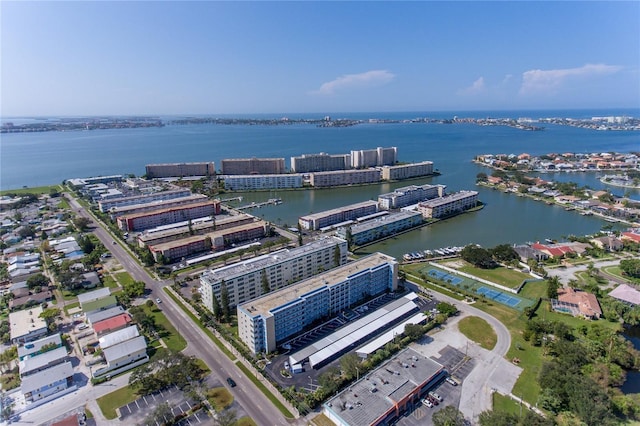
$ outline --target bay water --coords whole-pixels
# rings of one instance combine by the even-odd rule
[[[346,188],[242,194],[245,202],[262,201],[275,196],[283,199],[283,204],[249,211],[275,223],[294,226],[299,216],[370,199],[401,186],[426,183],[447,185],[449,192],[467,189],[477,189],[485,208],[478,212],[465,214],[371,246],[367,250],[380,250],[397,257],[407,252],[475,242],[487,247],[502,243],[521,243],[565,236],[590,234],[599,230],[606,224],[602,219],[584,216],[522,197],[476,186],[476,175],[480,172],[491,173],[490,169],[471,163],[477,154],[493,153],[538,155],[555,152],[625,152],[640,151],[640,131],[602,131],[545,124],[545,131],[525,131],[503,126],[480,126],[471,124],[410,123],[365,123],[350,127],[320,128],[306,124],[276,125],[220,125],[212,124],[170,125],[154,128],[11,134],[2,134],[0,141],[0,190],[54,184],[70,178],[127,173],[143,175],[146,163],[213,161],[218,169],[222,158],[284,157],[288,167],[290,156],[322,152],[332,154],[347,153],[351,150],[397,146],[399,162],[433,161],[441,176],[403,182]],[[629,111],[524,111],[520,112],[420,113],[387,113],[287,115],[291,118],[317,118],[325,115],[362,119],[368,118],[401,120],[422,117],[442,118],[465,117],[589,117],[599,115],[630,115]],[[547,175],[546,179],[569,180],[595,188],[606,187],[598,179],[600,172]],[[620,196],[625,193],[635,199],[640,199],[640,191],[607,187]]]

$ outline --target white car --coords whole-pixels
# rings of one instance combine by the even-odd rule
[[[433,406],[433,405],[430,401],[426,399],[422,399],[422,404],[423,404],[429,408],[432,408]]]
[[[162,303],[162,301],[159,297],[158,299],[157,297],[156,302],[158,304]]]
[[[434,398],[440,402],[442,402],[443,399],[442,398],[440,395],[432,391],[430,393],[429,391],[429,396],[433,397]]]

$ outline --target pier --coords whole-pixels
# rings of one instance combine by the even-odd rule
[[[282,200],[279,198],[271,198],[266,201],[262,202],[253,202],[249,204],[242,206],[236,207],[236,210],[243,210],[247,209],[258,208],[268,205],[277,205],[282,204]]]

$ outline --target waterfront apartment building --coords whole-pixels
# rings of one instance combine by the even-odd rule
[[[321,172],[315,172],[310,174],[310,184],[314,187],[327,187],[347,185],[363,184],[379,182],[381,179],[381,174],[379,170],[371,168],[372,169],[335,171]]]
[[[303,176],[300,174],[264,174],[260,175],[228,175],[223,177],[225,190],[238,191],[276,189],[301,188],[303,185]]]
[[[255,217],[245,214],[238,214],[240,215],[218,216],[215,217],[215,221],[210,217],[199,218],[191,221],[191,225],[189,225],[189,221],[185,221],[174,224],[166,225],[146,230],[137,237],[139,247],[158,244],[186,237],[190,235],[201,235],[213,232],[216,230],[222,230],[246,224],[255,222]]]
[[[318,154],[306,154],[296,157],[291,157],[291,171],[298,173],[303,173],[329,171],[344,170],[351,168],[351,158],[350,154],[345,154],[331,155],[324,153],[320,153]]]
[[[415,185],[399,188],[390,193],[382,194],[378,197],[379,209],[384,210],[397,209],[408,206],[431,199],[444,196],[446,191],[446,185],[432,185],[426,184],[419,186]]]
[[[478,191],[461,191],[456,193],[432,200],[421,203],[418,206],[418,211],[422,214],[424,218],[441,218],[460,213],[466,210],[468,210],[477,206],[478,198]]]
[[[125,231],[142,231],[146,229],[162,225],[214,215],[220,213],[220,202],[217,200],[212,200],[164,209],[160,209],[151,211],[128,215],[124,215],[117,218],[117,223],[119,228]]]
[[[207,270],[200,277],[200,290],[204,306],[211,310],[213,309],[213,298],[220,300],[220,294],[222,283],[226,286],[229,296],[230,305],[234,306],[256,298],[264,294],[263,282],[266,281],[270,291],[282,289],[296,282],[310,277],[324,270],[328,270],[346,263],[348,251],[346,241],[335,237],[320,239],[296,248],[282,250],[235,264],[213,270]]]
[[[357,245],[361,245],[387,237],[422,224],[423,220],[422,214],[418,212],[402,211],[382,216],[372,220],[344,227],[339,228],[336,233],[341,238],[347,238],[347,234],[350,230],[353,244]]]
[[[252,222],[201,235],[194,235],[159,243],[149,244],[148,246],[156,261],[161,259],[161,255],[166,259],[174,262],[190,255],[210,250],[221,250],[233,244],[262,238],[266,235],[267,227],[267,223],[261,220]]]
[[[98,204],[100,211],[104,213],[108,212],[111,208],[125,206],[148,203],[158,201],[169,200],[183,197],[187,197],[191,195],[191,191],[187,189],[177,189],[179,190],[174,190],[158,192],[147,194],[136,195],[132,196],[101,200]]]
[[[397,263],[394,258],[380,253],[376,253],[305,280],[290,287],[273,292],[257,299],[240,304],[237,308],[238,324],[238,331],[240,338],[254,354],[262,352],[270,353],[276,350],[278,345],[298,334],[319,319],[333,316],[368,297],[374,296],[397,289]]]
[[[209,198],[205,195],[199,194],[193,194],[188,196],[167,200],[160,200],[147,203],[116,207],[110,208],[109,213],[112,219],[116,218],[123,215],[132,214],[156,210],[162,208],[168,208],[205,201]]]
[[[341,207],[300,217],[298,222],[303,229],[310,230],[317,230],[339,224],[343,222],[353,221],[361,217],[376,213],[378,210],[378,202],[371,200]]]
[[[414,178],[415,177],[428,176],[433,174],[433,162],[429,161],[424,161],[424,162],[392,166],[383,166],[381,171],[383,180],[398,180]]]
[[[221,171],[223,175],[240,175],[263,174],[280,174],[285,173],[285,162],[284,158],[257,158],[236,159],[225,159],[221,161]]]
[[[378,166],[393,165],[397,162],[397,147],[391,147],[387,148],[377,147],[379,148],[368,150],[351,150],[351,164],[352,168],[358,169]]]
[[[158,178],[179,177],[198,176],[209,177],[215,175],[215,167],[213,162],[194,162],[192,163],[176,163],[150,164],[146,165],[146,174],[147,178]]]

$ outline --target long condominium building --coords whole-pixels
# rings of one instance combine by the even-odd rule
[[[424,162],[392,166],[382,166],[382,180],[395,180],[408,179],[416,177],[432,175],[433,173],[433,162],[429,161],[424,161]]]
[[[435,198],[445,196],[446,185],[432,185],[426,184],[418,186],[414,185],[395,189],[393,192],[379,195],[378,200],[379,208],[383,210],[397,209]]]
[[[339,237],[347,239],[347,234],[351,234],[352,243],[356,245],[361,245],[387,237],[417,226],[423,223],[423,218],[420,212],[408,212],[403,211],[392,213],[378,218],[350,226],[339,228],[336,233]]]
[[[208,199],[207,195],[197,194],[193,194],[188,196],[167,200],[159,200],[151,202],[126,206],[114,207],[110,209],[109,213],[112,218],[116,218],[123,215],[139,213],[163,208],[167,208],[204,201]]]
[[[251,190],[301,188],[303,185],[303,176],[300,174],[263,174],[261,175],[232,175],[224,176],[224,181],[225,189],[234,191]]]
[[[326,187],[346,185],[362,184],[379,182],[381,179],[381,174],[379,170],[371,168],[372,169],[354,170],[345,170],[321,172],[315,172],[310,174],[310,184],[315,187]]]
[[[116,207],[126,206],[153,202],[156,201],[169,200],[177,198],[186,197],[191,195],[191,191],[187,189],[177,189],[179,190],[174,190],[151,193],[152,194],[145,194],[123,197],[108,199],[99,201],[98,204],[100,211],[104,213],[109,211],[111,208]]]
[[[239,175],[262,174],[280,174],[285,173],[285,162],[284,158],[246,158],[244,159],[225,159],[221,161],[221,170],[223,175]]]
[[[149,244],[148,246],[156,261],[159,261],[161,255],[166,259],[170,261],[177,261],[184,257],[201,252],[209,250],[221,250],[233,244],[265,237],[267,227],[267,223],[261,220],[252,222],[225,229],[202,235],[193,235],[182,238],[159,243]]]
[[[366,216],[378,212],[378,202],[370,200],[325,211],[300,217],[298,222],[303,229],[310,230],[316,230],[349,221],[355,220],[360,217]]]
[[[466,210],[476,207],[478,200],[478,191],[461,191],[456,193],[432,200],[421,203],[418,206],[418,211],[422,214],[424,218],[441,218],[460,213]]]
[[[306,154],[296,157],[291,157],[291,171],[298,173],[303,173],[327,171],[344,170],[351,168],[351,158],[350,154],[344,154],[332,155],[325,153],[320,153],[318,154]]]
[[[158,244],[184,237],[191,235],[200,235],[251,223],[255,221],[255,217],[245,214],[221,216],[215,216],[215,221],[210,217],[199,218],[192,221],[185,221],[174,224],[166,225],[146,230],[138,236],[138,246],[143,247],[149,245]]]
[[[118,227],[123,230],[128,231],[140,231],[157,226],[214,215],[220,213],[220,202],[217,200],[213,200],[163,209],[153,210],[151,211],[128,215],[124,215],[117,218]]]
[[[266,352],[273,352],[279,344],[299,333],[320,318],[335,315],[367,297],[379,295],[387,291],[395,291],[397,287],[397,263],[394,258],[380,253],[374,254],[308,279],[292,286],[266,295],[260,298],[238,305],[238,331],[241,339],[253,353]]]
[[[323,270],[327,270],[346,263],[347,259],[347,245],[345,240],[330,236],[299,247],[280,251],[221,268],[204,272],[200,279],[200,289],[204,306],[212,310],[214,297],[219,301],[223,281],[228,291],[230,305],[234,306],[265,294],[267,284],[270,291],[284,288],[295,282],[312,276]]]
[[[215,167],[213,162],[195,162],[193,163],[176,163],[150,164],[146,165],[146,176],[149,178],[184,177],[191,176],[206,176],[206,177],[215,175]]]
[[[351,166],[354,168],[364,168],[388,165],[394,165],[397,161],[397,147],[391,147],[387,148],[377,147],[379,148],[368,150],[351,150]]]

